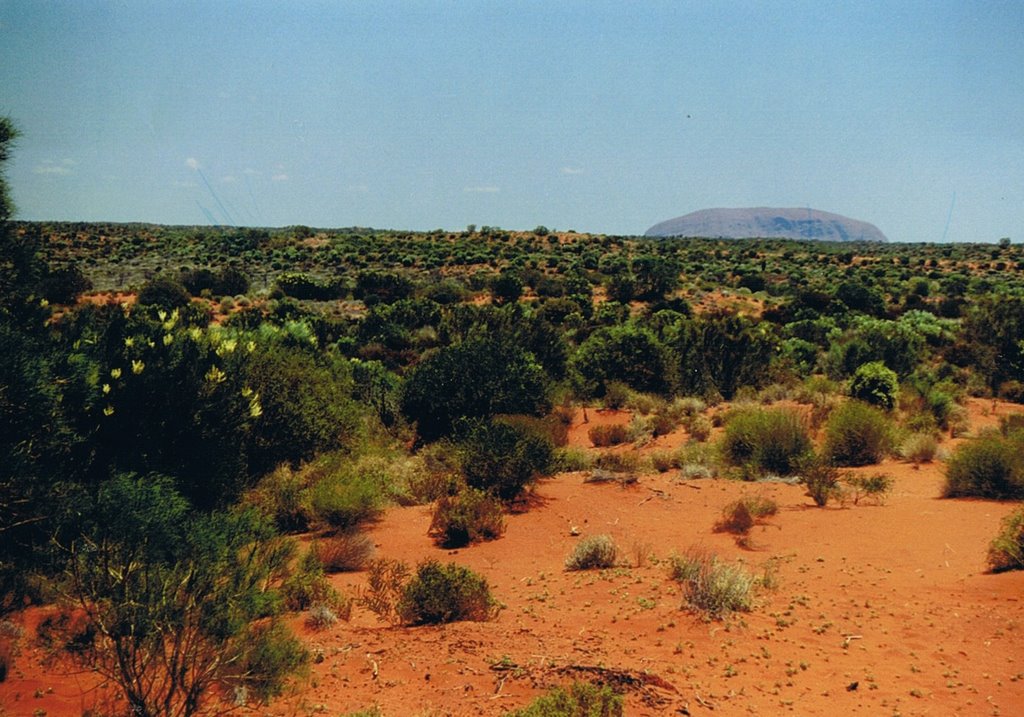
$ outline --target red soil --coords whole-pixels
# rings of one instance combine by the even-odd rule
[[[340,714],[377,705],[385,715],[498,715],[525,704],[548,687],[575,679],[617,679],[627,686],[627,714],[964,715],[1024,715],[1024,652],[1019,648],[1024,621],[1024,572],[987,575],[984,555],[1002,517],[1018,506],[986,500],[941,500],[942,464],[913,465],[889,461],[863,470],[892,475],[895,489],[884,505],[815,506],[799,486],[714,480],[679,482],[674,472],[643,474],[635,485],[583,484],[584,473],[567,473],[541,483],[530,511],[509,516],[504,538],[457,551],[440,550],[427,537],[430,507],[393,508],[371,530],[379,555],[414,562],[428,558],[459,562],[485,574],[503,607],[495,621],[402,629],[381,624],[373,614],[357,606],[350,622],[313,633],[297,617],[293,624],[321,659],[295,694],[252,712],[259,715]],[[779,587],[762,594],[755,611],[721,622],[707,622],[681,608],[680,588],[666,577],[666,557],[695,545],[758,570],[771,562]],[[92,679],[41,666],[41,654],[25,639],[14,671],[0,687],[0,713],[27,714],[42,708],[52,717],[79,714],[100,692],[85,693]],[[749,492],[777,500],[780,513],[753,530],[750,549],[739,548],[731,535],[711,530],[726,504]],[[610,533],[623,551],[626,567],[602,572],[566,573],[562,564],[576,542],[580,535]],[[585,446],[586,429],[596,423],[628,421],[628,414],[588,410],[589,424],[575,423],[570,434],[574,443]],[[1008,405],[971,402],[972,427],[993,424]],[[364,575],[336,576],[337,588],[350,592],[361,586]],[[29,635],[39,612],[22,615]]]

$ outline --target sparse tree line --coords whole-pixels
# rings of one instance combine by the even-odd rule
[[[59,642],[117,683],[136,714],[192,714],[215,692],[239,702],[275,696],[308,656],[280,619],[287,610],[317,607],[322,621],[351,609],[353,597],[334,594],[323,574],[333,569],[371,569],[379,589],[358,599],[406,622],[431,622],[446,609],[431,602],[442,588],[470,598],[469,612],[488,615],[494,607],[477,578],[434,563],[411,572],[375,559],[354,532],[389,502],[436,502],[433,532],[440,545],[456,546],[501,535],[504,509],[540,476],[572,465],[563,447],[573,404],[621,405],[627,396],[677,407],[674,423],[655,411],[644,431],[668,430],[684,418],[693,437],[711,430],[695,405],[795,390],[847,393],[852,399],[827,419],[824,457],[814,456],[805,427],[780,412],[735,411],[721,447],[730,462],[762,472],[817,475],[824,502],[836,480],[833,466],[872,463],[894,440],[887,422],[897,409],[915,435],[953,429],[967,394],[1024,399],[1024,257],[1017,247],[841,247],[779,242],[659,241],[496,230],[417,234],[354,229],[327,235],[307,228],[244,230],[13,223],[5,190],[0,202],[0,613],[31,602],[63,599],[78,607],[65,624],[53,626]],[[1024,496],[1020,427],[1008,426],[951,464],[951,495]],[[135,306],[74,304],[77,296],[118,276],[120,264],[138,276]],[[321,548],[299,558],[286,533],[317,530]],[[0,119],[0,161],[6,159],[15,131]],[[718,309],[699,306],[712,290]]]

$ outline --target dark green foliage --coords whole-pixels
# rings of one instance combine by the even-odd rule
[[[829,457],[809,455],[800,462],[799,469],[802,481],[807,487],[810,496],[818,507],[825,507],[832,498],[838,497],[841,493],[840,472]]]
[[[353,294],[357,299],[361,299],[368,305],[383,303],[390,303],[411,297],[415,288],[413,282],[403,274],[386,271],[368,270],[370,271],[362,271],[357,275],[355,288]]]
[[[893,428],[891,420],[879,409],[860,401],[852,400],[844,403],[832,412],[825,426],[825,438],[823,453],[827,460],[839,466],[862,466],[880,462],[893,448]]]
[[[347,287],[340,281],[323,281],[303,273],[287,273],[278,277],[276,285],[285,295],[303,300],[328,301],[341,298],[347,293]]]
[[[553,461],[554,448],[550,437],[515,422],[498,418],[492,421],[478,423],[471,428],[461,444],[462,465],[467,484],[472,487],[492,492],[503,500],[511,500],[518,496],[521,491],[550,469]]]
[[[49,302],[61,304],[74,304],[80,294],[92,288],[92,282],[85,276],[76,264],[50,270],[42,282],[42,294]]]
[[[601,329],[595,332],[580,346],[572,361],[573,368],[582,378],[584,384],[593,386],[598,396],[603,394],[609,382],[620,381],[638,391],[656,393],[667,393],[672,385],[671,363],[668,351],[651,331],[629,324]]]
[[[609,686],[599,686],[574,681],[567,689],[560,687],[553,688],[546,694],[536,699],[527,706],[514,712],[508,713],[508,717],[621,717],[624,713],[622,696],[618,694]]]
[[[964,340],[970,348],[970,358],[981,374],[988,379],[990,387],[995,390],[1004,382],[1012,380],[1024,381],[1024,348],[1021,343],[1024,332],[1024,296],[997,296],[993,295],[976,302],[968,313],[963,326]]]
[[[101,486],[87,531],[69,545],[69,585],[96,637],[79,657],[120,687],[133,713],[142,715],[193,714],[201,710],[214,684],[245,686],[263,697],[278,693],[285,677],[305,663],[304,651],[287,631],[260,620],[273,615],[278,599],[268,587],[283,568],[288,552],[251,513],[193,515],[167,479],[152,475],[144,478],[119,476]]]
[[[214,295],[232,295],[244,294],[249,291],[250,283],[249,278],[240,270],[231,266],[227,266],[216,272],[209,269],[200,269],[184,271],[181,276],[181,282],[191,295],[198,296],[204,291],[208,291]]]
[[[641,300],[648,301],[661,299],[678,286],[679,280],[680,267],[676,261],[657,256],[637,256],[632,262],[632,274],[634,279],[635,297]]]
[[[472,488],[466,488],[451,496],[443,496],[437,501],[430,528],[430,532],[441,546],[447,548],[459,548],[478,541],[498,539],[504,531],[503,505],[499,499],[487,492]]]
[[[894,407],[899,389],[898,378],[895,372],[889,369],[881,362],[872,362],[859,366],[851,379],[850,390],[850,397],[890,411]]]
[[[443,565],[435,560],[429,560],[419,565],[415,574],[404,587],[397,609],[399,615],[406,624],[416,625],[446,623],[458,621],[485,621],[493,617],[496,607],[486,579],[469,569],[454,563]]]
[[[1024,509],[1018,509],[1005,517],[1001,523],[1000,532],[990,545],[988,552],[988,562],[990,569],[994,572],[1024,569]]]
[[[986,434],[959,447],[947,462],[944,496],[949,497],[974,496],[1001,499],[1024,499],[1024,434],[1016,432],[1007,437],[994,433]]]
[[[728,418],[722,443],[723,454],[734,465],[751,467],[757,472],[781,475],[791,475],[795,473],[801,459],[811,451],[811,444],[807,426],[799,414],[785,409],[754,409],[739,410]]]
[[[683,395],[719,395],[730,400],[740,386],[758,387],[767,382],[769,365],[776,351],[777,339],[763,323],[759,324],[746,317],[723,314],[712,314],[699,319],[683,320],[665,331],[665,344],[673,351],[677,366],[678,392]]]
[[[549,408],[547,381],[543,371],[527,352],[510,342],[486,338],[471,338],[461,343],[442,349],[415,368],[407,379],[402,400],[402,410],[410,420],[416,421],[419,435],[423,440],[431,441],[453,433],[462,419],[485,419],[501,413],[510,414],[518,413],[540,415]]]
[[[496,303],[503,304],[516,302],[521,297],[523,290],[523,284],[522,280],[516,273],[510,272],[504,272],[492,280],[490,284],[491,293]]]
[[[137,304],[144,306],[153,306],[168,310],[187,306],[191,300],[188,292],[179,280],[165,276],[153,278],[141,287],[138,293]]]

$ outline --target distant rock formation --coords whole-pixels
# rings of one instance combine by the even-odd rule
[[[645,237],[666,237],[747,238],[781,238],[801,240],[887,242],[887,237],[872,224],[831,213],[807,208],[759,208],[718,209],[705,209],[656,224],[646,231]]]

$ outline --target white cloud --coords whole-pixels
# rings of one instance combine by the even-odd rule
[[[188,157],[185,162],[186,166],[193,170],[197,170],[200,168],[200,164],[198,160],[193,157]]]
[[[272,176],[272,180],[275,181],[281,182],[285,181],[289,181],[290,178],[288,174],[284,173],[280,173]]]
[[[561,168],[561,173],[565,175],[570,175],[572,176],[584,174],[584,170],[582,168],[570,167],[566,166],[566,167]]]
[[[176,180],[172,182],[172,186],[179,188],[194,188],[198,186],[196,183],[188,181],[180,181]]]
[[[257,176],[261,174],[259,171],[251,168],[247,168],[243,170],[244,174],[248,176]]]
[[[464,188],[464,192],[469,193],[478,193],[491,194],[500,192],[500,188],[496,186],[487,185],[489,186],[473,186]]]
[[[234,175],[227,175],[220,178],[221,183],[229,184],[234,183],[238,180]]]
[[[34,174],[46,176],[64,176],[72,174],[72,170],[70,167],[74,165],[74,160],[65,160],[58,164],[50,160],[44,160],[33,169]]]
[[[367,185],[363,184],[351,184],[346,186],[346,190],[350,192],[362,193],[366,193],[369,189]]]

